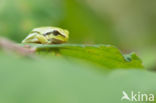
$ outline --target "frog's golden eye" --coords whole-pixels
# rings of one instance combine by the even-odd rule
[[[57,36],[58,35],[62,35],[59,31],[55,30],[53,31],[53,35]]]
[[[54,37],[55,36],[56,36],[60,35],[64,37],[65,39],[65,35],[61,34],[59,31],[55,30],[53,32]]]

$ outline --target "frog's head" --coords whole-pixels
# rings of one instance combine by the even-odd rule
[[[40,27],[42,28],[38,28],[32,29],[34,30],[31,32],[35,32],[39,34],[40,35],[42,35],[42,38],[44,36],[48,43],[49,44],[58,44],[67,42],[69,37],[69,33],[68,30],[63,29],[56,27]]]

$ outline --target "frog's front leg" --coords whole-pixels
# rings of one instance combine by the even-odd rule
[[[42,35],[36,35],[36,37],[41,44],[48,44],[48,41],[46,37]]]
[[[32,33],[28,35],[22,42],[23,43],[33,43],[38,42],[38,39],[35,37],[39,34],[36,33]]]
[[[36,43],[47,44],[48,42],[48,40],[46,39],[47,38],[42,35],[36,33],[32,33],[28,35],[22,42],[23,43]]]

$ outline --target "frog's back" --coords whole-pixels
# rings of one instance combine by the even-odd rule
[[[48,32],[51,32],[55,30],[59,30],[59,28],[57,27],[38,27],[40,28],[36,28],[31,31],[34,32],[38,32],[43,35],[44,34]]]

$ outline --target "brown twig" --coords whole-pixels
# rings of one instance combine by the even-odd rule
[[[27,46],[23,47],[17,44],[12,41],[2,37],[0,37],[0,48],[5,51],[8,52],[17,52],[15,53],[19,54],[23,56],[27,56],[31,55],[35,52],[35,48],[30,48],[32,47],[25,45]]]

